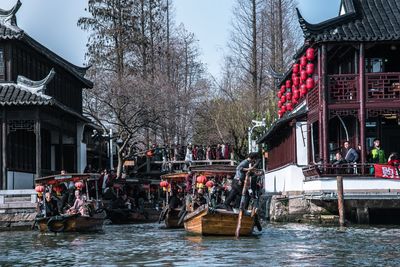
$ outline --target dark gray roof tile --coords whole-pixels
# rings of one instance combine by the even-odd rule
[[[308,23],[301,15],[298,11],[299,22],[305,37],[306,41],[313,41],[317,42],[332,41],[387,41],[400,39],[400,4],[398,0],[342,0],[342,3],[346,8],[347,13],[345,14],[318,24],[314,24]]]

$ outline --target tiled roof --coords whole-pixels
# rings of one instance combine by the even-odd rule
[[[291,112],[287,113],[281,118],[273,122],[272,124],[267,130],[256,142],[258,144],[264,143],[268,141],[272,136],[272,135],[289,121],[293,119],[301,117],[307,114],[308,109],[304,101],[302,105],[301,103],[296,109]]]
[[[29,89],[22,86],[18,84],[10,83],[0,83],[0,106],[15,106],[28,105],[33,106],[53,106],[58,108],[86,122],[90,121],[89,119],[83,116],[79,113],[59,102],[55,99],[51,97],[41,93],[34,93]]]
[[[21,86],[14,84],[6,83],[8,84],[0,84],[0,105],[4,106],[9,105],[9,106],[14,105],[48,105],[52,103],[52,99],[44,95],[39,94],[35,94],[27,90],[23,90]]]
[[[73,64],[64,59],[41,44],[32,38],[17,26],[16,14],[21,5],[20,0],[18,0],[15,6],[11,10],[6,10],[0,9],[0,40],[8,39],[20,40],[26,43],[40,53],[48,58],[53,62],[59,65],[66,70],[72,74],[81,81],[89,88],[93,88],[93,83],[85,78],[84,77],[88,68],[89,67],[80,67]]]
[[[305,37],[306,41],[318,42],[331,41],[387,41],[400,39],[400,0],[342,0],[341,6],[345,12],[337,17],[331,19],[317,24],[308,23],[302,16],[298,9],[298,18]]]

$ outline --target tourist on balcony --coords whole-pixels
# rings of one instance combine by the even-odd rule
[[[342,174],[344,171],[343,164],[347,163],[346,162],[346,160],[345,160],[340,152],[338,152],[335,154],[335,158],[333,162],[332,161],[333,173],[336,174]],[[343,166],[340,166],[341,165]]]
[[[359,155],[357,151],[351,146],[349,141],[345,141],[344,144],[344,146],[342,150],[342,156],[349,165],[349,168],[345,171],[350,174],[355,173],[357,173],[357,169],[355,164],[358,160],[359,159]]]
[[[381,144],[380,139],[376,138],[373,143],[374,147],[373,148],[370,152],[368,156],[369,156],[369,161],[372,163],[379,164],[383,164],[387,163],[384,150],[382,149],[381,148]],[[374,169],[373,165],[370,169],[370,173],[372,174],[374,173]]]
[[[387,162],[386,159],[384,150],[381,149],[381,144],[380,139],[376,138],[373,143],[374,145],[374,146],[370,153],[370,159],[372,163],[375,163],[384,164]]]
[[[400,157],[398,153],[396,152],[392,152],[394,153],[391,153],[388,159],[388,165],[397,166],[399,166],[400,164]]]

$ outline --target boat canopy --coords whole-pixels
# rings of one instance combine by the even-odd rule
[[[36,184],[48,185],[52,185],[61,183],[66,182],[71,182],[69,181],[75,182],[84,180],[91,181],[99,180],[100,176],[100,174],[94,173],[68,173],[66,174],[61,174],[42,177],[40,177],[35,179]]]

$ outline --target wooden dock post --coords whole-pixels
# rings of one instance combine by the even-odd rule
[[[343,177],[341,176],[337,176],[337,191],[338,203],[339,219],[339,223],[341,227],[344,226],[345,222],[344,202],[343,191]]]

